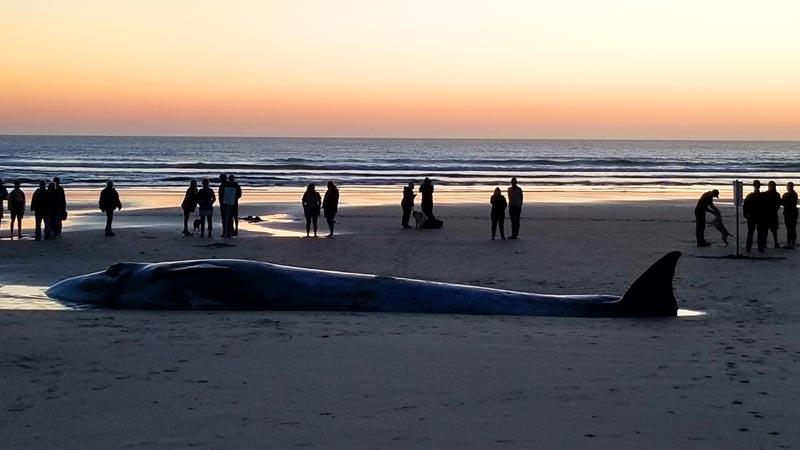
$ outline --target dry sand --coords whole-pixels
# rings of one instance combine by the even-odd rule
[[[288,213],[265,225],[251,226],[235,240],[182,238],[177,209],[124,209],[116,221],[117,237],[103,238],[100,214],[73,215],[62,239],[50,242],[1,240],[0,284],[46,286],[63,278],[101,269],[118,261],[160,261],[199,258],[244,258],[307,267],[374,273],[546,293],[623,293],[636,276],[667,251],[683,250],[674,283],[680,307],[707,312],[703,316],[662,319],[607,319],[261,312],[0,311],[0,448],[164,448],[277,448],[361,449],[458,448],[788,448],[800,445],[797,413],[800,303],[795,282],[800,254],[787,250],[769,250],[765,256],[782,259],[738,260],[703,257],[729,255],[712,229],[707,232],[712,248],[694,248],[692,201],[526,205],[520,241],[489,241],[488,205],[449,204],[436,207],[446,226],[440,230],[401,230],[398,206],[342,207],[335,239],[291,238],[303,230],[298,207],[275,203],[244,204],[240,215]],[[734,230],[733,209],[722,207],[730,229]],[[280,237],[263,230],[289,230]],[[141,195],[134,204],[149,204]]]

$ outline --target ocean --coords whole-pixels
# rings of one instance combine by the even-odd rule
[[[76,188],[99,188],[110,178],[121,188],[173,188],[186,186],[191,179],[216,178],[220,172],[235,174],[242,185],[252,188],[297,187],[333,180],[341,186],[398,186],[430,176],[439,187],[454,190],[484,189],[507,185],[510,177],[517,177],[521,185],[537,190],[662,191],[728,187],[733,179],[751,180],[800,181],[800,142],[552,140],[280,138],[14,136],[0,136],[0,175],[7,186],[16,179],[29,186],[58,175],[64,184]]]

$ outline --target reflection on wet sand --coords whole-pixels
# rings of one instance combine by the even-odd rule
[[[0,310],[66,310],[75,309],[64,305],[47,297],[45,293],[47,287],[39,286],[11,285],[0,285]]]

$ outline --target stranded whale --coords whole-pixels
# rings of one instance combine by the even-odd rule
[[[64,280],[47,289],[46,294],[58,301],[118,309],[223,309],[321,311],[352,311],[545,316],[614,317],[676,316],[677,310],[672,284],[675,267],[681,252],[673,251],[662,257],[638,278],[622,297],[607,295],[546,295],[409,279],[299,268],[246,260],[201,260],[155,263],[121,263],[110,266],[107,270]]]

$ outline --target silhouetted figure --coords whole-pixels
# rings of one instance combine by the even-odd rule
[[[302,198],[302,204],[306,221],[307,238],[310,234],[311,226],[313,225],[314,236],[317,237],[317,222],[320,214],[321,202],[321,196],[315,189],[315,184],[311,183],[308,186]]]
[[[16,220],[17,225],[17,238],[22,238],[21,229],[21,225],[25,210],[26,204],[26,198],[24,192],[20,189],[21,182],[17,179],[14,183],[14,189],[10,192],[8,201],[11,218],[11,223],[10,230],[11,236],[13,239],[14,224]]]
[[[198,192],[196,180],[191,180],[189,188],[187,188],[184,198],[181,204],[181,207],[183,211],[183,224],[184,228],[182,232],[183,236],[192,236],[192,232],[189,231],[188,226],[190,215],[196,211],[198,202]]]
[[[242,190],[240,184],[235,181],[235,177],[232,174],[228,176],[228,187],[231,187],[235,188],[236,192],[234,205],[231,207],[231,211],[230,218],[228,222],[229,227],[229,235],[238,236],[238,226],[239,220],[238,216],[239,210],[239,200],[242,196]]]
[[[9,194],[7,189],[4,185],[2,179],[0,179],[0,231],[2,228],[2,220],[4,216],[4,202],[7,202],[9,198]]]
[[[57,237],[55,233],[56,220],[61,218],[61,209],[56,210],[58,199],[58,194],[55,182],[50,182],[48,185],[48,196],[51,202],[47,223],[45,230],[45,235],[46,239],[50,238],[54,239]]]
[[[783,207],[784,220],[787,231],[787,249],[794,249],[796,242],[796,228],[798,217],[798,210],[797,206],[798,202],[798,194],[794,190],[794,183],[788,182],[786,186],[787,192],[783,194],[781,202]]]
[[[766,233],[764,235],[764,245],[762,245],[761,238],[761,231],[759,224],[763,215],[762,199],[760,189],[760,180],[754,180],[753,185],[753,192],[747,195],[743,203],[743,215],[747,221],[747,226],[746,251],[750,252],[752,250],[753,236],[758,228],[758,235],[757,242],[759,251],[763,252],[765,247]]]
[[[107,219],[105,229],[105,235],[110,237],[116,235],[112,230],[112,226],[114,210],[121,210],[122,207],[118,193],[114,187],[113,181],[109,180],[105,188],[101,192],[99,200],[99,209],[106,214]]]
[[[767,191],[763,193],[764,197],[764,211],[765,215],[764,219],[770,232],[772,233],[774,244],[774,248],[780,248],[778,239],[779,219],[779,212],[781,204],[781,196],[777,191],[775,181],[769,181]]]
[[[715,215],[720,215],[719,210],[713,205],[713,199],[719,197],[719,191],[715,189],[702,194],[697,203],[694,211],[696,223],[696,239],[698,247],[705,247],[711,245],[704,239],[705,223],[705,214],[709,212]]]
[[[220,206],[222,233],[219,237],[228,237],[228,231],[227,224],[229,216],[228,215],[228,205],[224,205],[224,198],[225,188],[228,186],[227,175],[223,173],[219,175],[219,179],[220,183],[218,189],[218,196],[220,203],[219,208]]]
[[[511,225],[511,234],[510,239],[518,239],[520,224],[521,213],[523,202],[523,191],[517,184],[517,180],[514,176],[511,180],[511,186],[507,189],[508,197],[508,208]]]
[[[197,194],[197,198],[200,220],[201,221],[200,228],[201,233],[200,237],[205,237],[205,224],[208,223],[208,236],[212,238],[212,227],[213,205],[215,203],[216,199],[214,192],[209,186],[209,181],[207,178],[202,180],[202,187]]]
[[[402,227],[406,229],[411,228],[409,221],[413,210],[414,204],[414,198],[417,196],[414,192],[414,184],[410,181],[403,191],[403,197],[401,203],[401,207],[403,212],[402,221]]]
[[[492,240],[494,240],[496,236],[496,232],[499,225],[501,239],[505,240],[504,228],[505,212],[508,204],[499,187],[496,187],[493,194],[490,199],[491,209],[491,220]]]
[[[327,181],[327,190],[324,196],[322,204],[322,209],[324,209],[324,216],[326,219],[330,232],[328,237],[333,237],[334,233],[335,218],[338,212],[339,192],[333,181]]]
[[[53,210],[51,214],[52,232],[52,237],[56,238],[61,236],[63,224],[63,221],[67,219],[67,201],[65,191],[60,182],[60,177],[54,177],[53,182],[55,191],[53,203]]]
[[[46,186],[46,182],[42,180],[39,184],[39,188],[32,195],[30,206],[30,210],[34,212],[35,222],[35,240],[40,241],[42,238],[42,229],[44,226],[44,237],[46,240],[50,238],[50,225],[49,223],[51,210],[53,202],[51,195],[48,191]]]
[[[427,176],[423,182],[420,186],[419,191],[421,194],[421,211],[425,214],[426,218],[426,222],[429,220],[436,220],[436,219],[433,213],[433,197],[434,187],[431,181]]]

